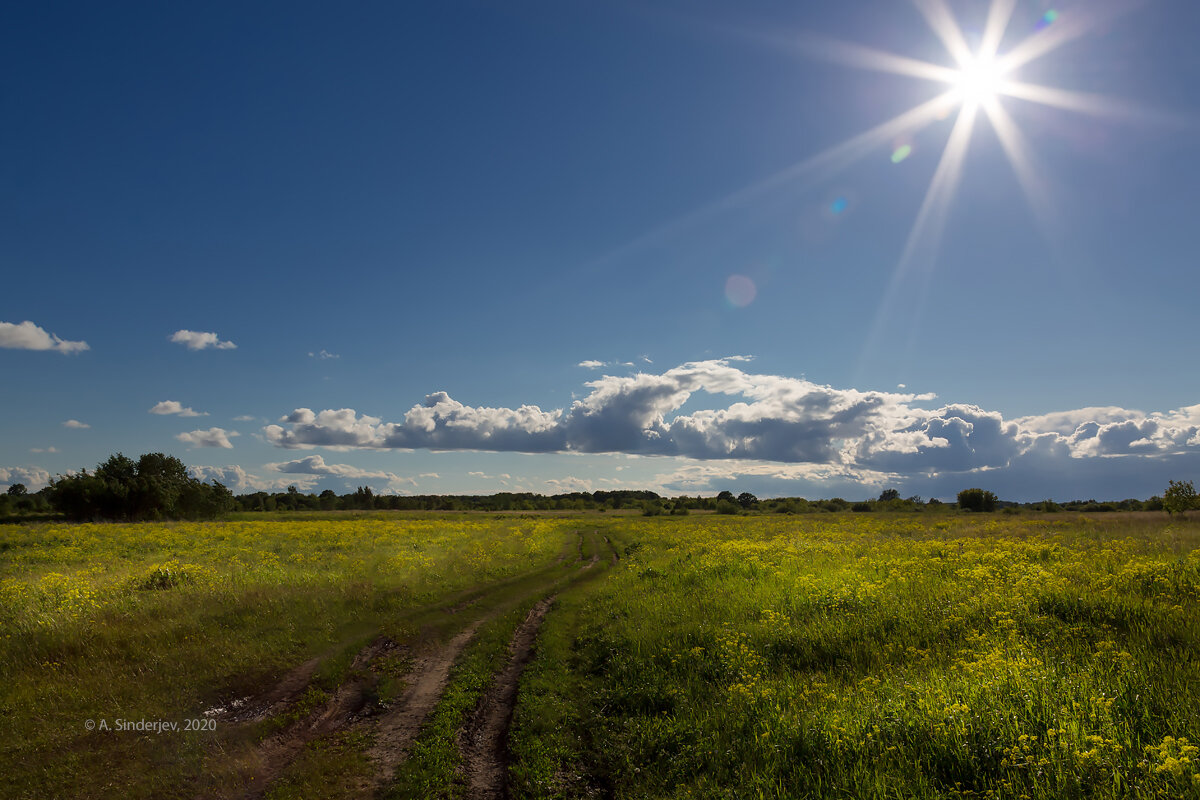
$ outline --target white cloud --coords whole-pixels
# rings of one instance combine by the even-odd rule
[[[73,341],[63,340],[53,333],[49,333],[32,322],[27,320],[17,324],[0,322],[0,348],[32,350],[52,350],[67,354],[74,354],[91,349],[85,341]]]
[[[231,341],[221,341],[215,332],[201,332],[182,329],[177,331],[169,337],[169,341],[176,343],[184,344],[190,350],[201,350],[209,348],[222,349],[236,349],[236,344]]]
[[[29,452],[36,453],[58,453],[59,451],[55,446],[51,446],[46,448],[31,448]]]
[[[1084,409],[1006,421],[1000,413],[962,402],[927,408],[934,395],[832,388],[799,378],[749,373],[733,363],[749,359],[741,357],[687,363],[663,372],[601,377],[585,384],[591,391],[564,409],[543,410],[531,404],[514,409],[465,405],[438,391],[407,411],[397,423],[347,409],[316,411],[302,408],[263,430],[266,441],[286,449],[321,446],[349,448],[601,453],[678,457],[703,462],[809,465],[825,472],[759,471],[751,475],[760,480],[805,481],[834,485],[959,474],[1057,462],[1060,470],[1074,470],[1082,460],[1100,457],[1158,459],[1182,455],[1200,459],[1200,405],[1150,414],[1111,407]],[[687,413],[682,409],[696,395],[709,407]]]
[[[402,477],[390,472],[365,470],[346,464],[326,464],[321,455],[314,455],[293,461],[265,464],[266,468],[283,473],[328,476],[358,480],[384,480],[390,485],[416,485],[415,479]]]
[[[578,363],[576,366],[589,369],[598,369],[607,366],[617,366],[630,368],[635,366],[634,362],[623,361],[609,361],[607,362],[595,360],[586,360]],[[646,363],[650,363],[649,359],[642,357]]]
[[[248,422],[255,421],[256,417],[252,415],[241,415],[234,417],[234,421],[244,422]]]
[[[176,439],[194,447],[216,447],[230,449],[234,446],[228,438],[240,435],[237,431],[227,431],[218,427],[214,427],[207,430],[197,430],[176,435]]]
[[[238,465],[228,465],[226,466],[191,466],[188,472],[194,477],[203,481],[217,481],[228,487],[236,494],[241,494],[259,491],[280,491],[291,485],[295,485],[300,489],[308,491],[320,480],[315,476],[285,476],[265,479],[250,473]]]
[[[1034,416],[1015,418],[1013,421],[1024,429],[1041,433],[1052,432],[1068,435],[1074,433],[1079,426],[1085,423],[1096,422],[1103,424],[1125,420],[1132,415],[1143,416],[1142,412],[1111,406],[1105,407],[1089,407]]]
[[[149,409],[149,413],[159,415],[177,415],[181,417],[191,417],[208,416],[207,412],[197,412],[189,407],[183,407],[181,403],[177,401],[168,400],[159,402]]]
[[[74,419],[70,419],[63,422],[61,426],[72,429],[86,429],[92,427],[88,424]]]
[[[323,349],[316,353],[312,352],[307,353],[310,358],[315,358],[323,360],[335,359],[339,359],[340,355],[331,353]]]
[[[588,479],[571,476],[547,479],[542,481],[543,485],[541,492],[547,494],[562,494],[578,492],[592,492],[598,490],[600,484],[612,485],[613,481],[609,479]]]
[[[48,485],[50,480],[50,472],[37,467],[20,467],[4,468],[0,467],[0,488],[6,489],[13,484],[21,483],[31,492],[38,491]]]

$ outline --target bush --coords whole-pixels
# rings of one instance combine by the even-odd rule
[[[717,502],[716,507],[716,512],[719,514],[735,515],[740,513],[741,509],[736,503],[723,499]]]
[[[653,502],[647,502],[643,505],[642,516],[658,516],[664,514],[664,509],[660,504]]]
[[[978,488],[970,488],[959,492],[957,496],[957,504],[960,509],[976,512],[991,512],[995,511],[997,499],[996,495],[991,492]]]

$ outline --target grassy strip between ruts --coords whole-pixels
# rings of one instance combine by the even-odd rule
[[[391,800],[456,799],[464,796],[465,786],[461,772],[462,762],[458,735],[469,722],[483,695],[507,662],[510,655],[508,645],[514,633],[539,598],[532,599],[483,628],[452,674],[451,680],[429,723],[416,743],[407,762],[398,771],[395,783],[386,796]],[[579,567],[587,565],[603,543],[594,531],[581,539],[581,562],[576,573],[558,584],[556,606],[593,584],[603,570],[582,571]],[[540,634],[537,649],[542,647]],[[514,759],[521,757],[514,751]]]
[[[554,800],[587,796],[594,787],[596,771],[588,767],[585,754],[591,746],[588,721],[593,712],[589,705],[581,701],[592,688],[589,680],[578,672],[575,645],[584,615],[599,582],[588,582],[572,592],[561,595],[543,625],[535,659],[522,675],[519,698],[510,733],[509,745],[512,758],[509,772],[511,797],[515,800]]]
[[[460,772],[462,763],[458,740],[458,733],[468,721],[495,674],[504,667],[508,658],[508,644],[515,631],[539,597],[530,599],[482,627],[474,640],[452,671],[450,681],[434,711],[412,749],[407,760],[397,771],[393,785],[385,795],[390,800],[447,800],[464,796],[464,786]]]

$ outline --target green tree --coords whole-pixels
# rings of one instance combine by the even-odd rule
[[[900,495],[898,490],[893,488],[883,490],[878,499],[879,502],[886,502],[900,499]]]
[[[998,498],[992,492],[977,488],[970,488],[959,492],[957,496],[958,508],[976,512],[994,512]]]
[[[56,511],[74,520],[98,519],[129,520],[212,517],[233,509],[234,501],[229,489],[218,483],[207,484],[189,476],[185,465],[177,458],[160,453],[143,454],[137,462],[117,452],[90,474],[85,470],[66,476],[59,476],[51,482],[48,493],[50,501]]]
[[[749,509],[758,505],[758,498],[753,494],[749,492],[742,492],[737,498],[737,503],[745,509]]]
[[[1198,506],[1197,493],[1191,480],[1185,481],[1178,481],[1170,480],[1169,485],[1162,498],[1162,506],[1170,514],[1181,513]]]

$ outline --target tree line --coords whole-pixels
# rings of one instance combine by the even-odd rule
[[[135,461],[118,452],[89,472],[85,470],[54,478],[47,487],[33,494],[17,482],[0,495],[0,517],[39,515],[64,517],[69,520],[103,520],[208,519],[232,512],[363,511],[634,511],[650,516],[711,512],[734,515],[751,513],[786,514],[842,512],[948,512],[959,510],[979,513],[1032,511],[1059,512],[1167,511],[1173,514],[1200,507],[1200,501],[1191,481],[1170,481],[1164,496],[1116,501],[1079,500],[1020,503],[1000,500],[993,492],[973,487],[959,492],[955,503],[944,503],[935,498],[902,497],[896,488],[885,489],[876,499],[852,502],[839,497],[811,500],[794,496],[761,500],[749,492],[722,491],[714,497],[680,495],[672,498],[647,490],[581,491],[550,495],[525,492],[504,492],[488,495],[408,495],[378,494],[365,485],[343,495],[327,489],[318,494],[301,492],[294,484],[284,491],[235,494],[219,482],[203,482],[191,476],[180,459],[160,453],[145,454]]]

